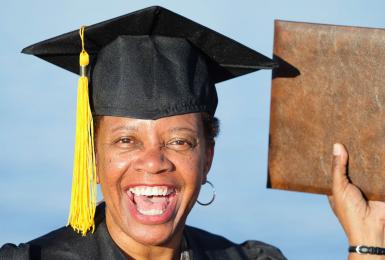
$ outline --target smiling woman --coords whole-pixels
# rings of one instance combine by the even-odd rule
[[[285,259],[279,250],[262,242],[250,241],[240,245],[233,243],[222,237],[185,225],[186,219],[196,201],[202,184],[206,183],[214,152],[215,138],[219,130],[219,122],[214,116],[217,105],[216,83],[262,69],[270,69],[275,65],[270,59],[216,32],[161,7],[150,7],[127,15],[84,28],[72,32],[47,40],[24,49],[24,53],[32,54],[70,71],[77,72],[79,62],[80,68],[73,188],[69,221],[69,227],[62,228],[20,246],[5,245],[0,252],[0,257],[22,259],[145,259],[255,259],[260,258]],[[104,201],[96,208],[94,186],[97,182],[101,185]]]
[[[105,116],[101,120],[97,131],[96,146],[97,172],[106,204],[106,223],[111,236],[117,244],[127,252],[132,251],[132,242],[138,242],[137,249],[140,244],[148,245],[177,244],[181,239],[184,224],[187,216],[197,198],[201,184],[204,183],[213,158],[213,145],[208,146],[205,141],[200,113],[187,114],[166,117],[155,120],[147,120]]]
[[[215,138],[219,130],[218,120],[214,116],[217,105],[216,83],[262,69],[271,69],[276,65],[272,60],[216,32],[161,7],[150,7],[130,14],[84,28],[70,32],[25,48],[23,53],[32,54],[72,72],[77,72],[80,64],[73,188],[68,226],[18,246],[6,243],[0,250],[0,259],[221,259],[286,259],[277,248],[261,242],[248,240],[240,245],[221,237],[186,225],[186,218],[197,200],[202,184],[206,183],[214,154]],[[347,154],[342,145],[336,145],[334,150],[332,206],[346,232],[353,251],[352,257],[361,257],[353,252],[384,253],[384,235],[385,203],[367,202],[346,177]],[[101,184],[104,201],[96,206],[95,183]]]

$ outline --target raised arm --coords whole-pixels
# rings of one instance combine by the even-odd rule
[[[333,180],[332,196],[329,196],[329,201],[332,208],[343,228],[346,234],[350,246],[357,246],[362,245],[370,247],[378,247],[385,248],[385,202],[373,201],[367,201],[362,194],[358,187],[350,183],[347,175],[348,153],[345,147],[341,144],[335,144],[333,148],[333,164],[332,168]],[[385,259],[385,251],[383,255],[367,254],[349,253],[348,260],[362,260],[366,259],[370,260]],[[381,249],[372,249],[376,251]]]

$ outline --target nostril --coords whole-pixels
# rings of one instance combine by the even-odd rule
[[[175,168],[174,165],[170,159],[166,156],[165,155],[163,150],[154,148],[148,151],[142,153],[135,162],[134,166],[136,171],[138,172],[152,174],[157,174],[171,171]]]

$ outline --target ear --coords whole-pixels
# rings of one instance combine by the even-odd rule
[[[202,179],[202,184],[206,183],[207,179],[207,176],[211,167],[213,160],[214,156],[215,144],[211,144],[206,147],[205,157],[206,157]]]
[[[99,184],[100,184],[99,172],[96,166],[97,171],[96,169],[96,183]]]
[[[99,172],[98,165],[98,158],[97,154],[98,156],[97,150],[95,145],[95,157],[96,173],[96,183],[99,184],[100,184]]]
[[[100,184],[100,181],[98,173],[96,176],[96,180],[97,184]]]

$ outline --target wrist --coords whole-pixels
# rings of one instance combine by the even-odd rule
[[[362,255],[355,253],[349,253],[348,260],[384,260],[385,258],[385,256],[383,255]]]
[[[353,246],[364,245],[370,247],[380,247],[385,248],[385,245],[384,236],[383,232],[372,232],[370,231],[374,229],[368,229],[370,230],[365,230],[365,232],[360,232],[360,235],[354,234],[356,235],[349,234],[348,236],[348,240],[349,246]]]
[[[376,247],[385,248],[385,244],[383,240],[384,239],[372,237],[371,238],[367,237],[368,238],[354,239],[349,239],[349,246],[356,246],[363,245],[369,247]]]
[[[372,247],[385,247],[385,238],[384,240],[385,234],[385,225],[382,221],[376,220],[367,220],[365,221],[353,222],[349,222],[348,228],[345,229],[345,233],[346,233],[349,245],[355,246],[360,245],[364,245]]]

